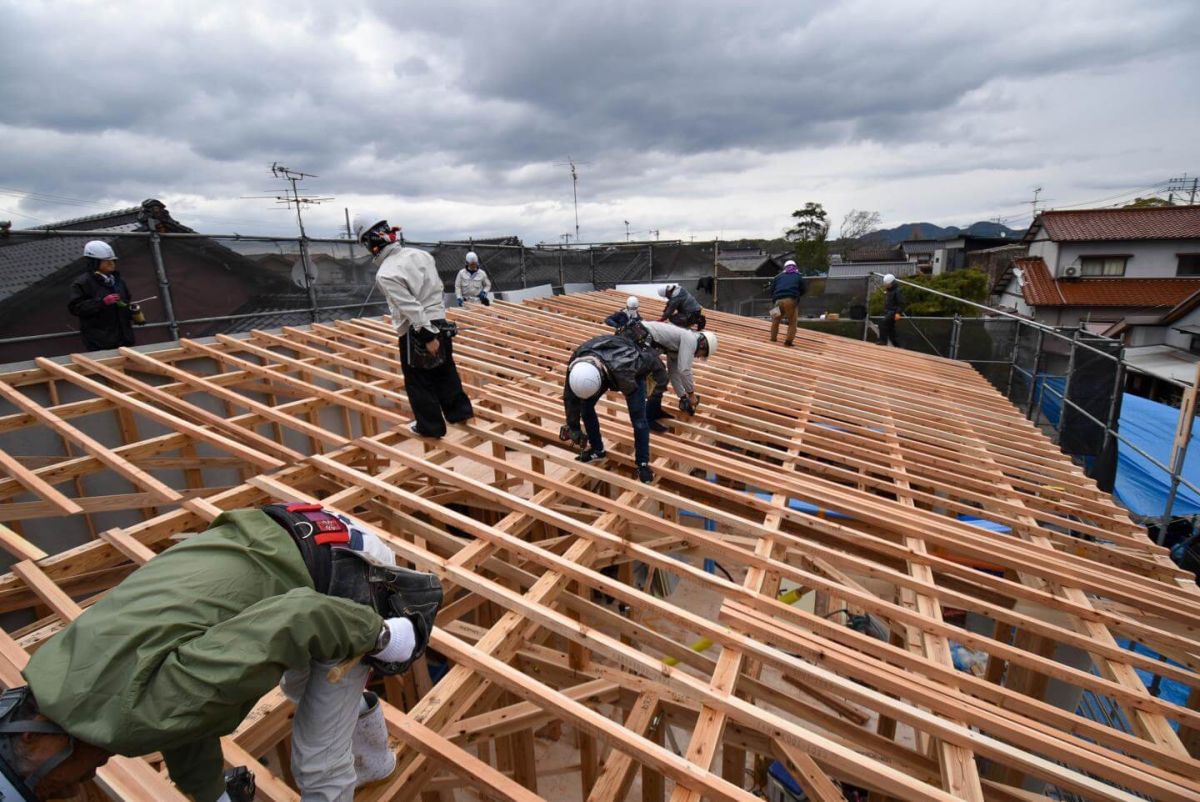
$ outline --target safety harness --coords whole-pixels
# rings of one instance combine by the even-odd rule
[[[75,738],[53,722],[21,717],[34,698],[28,686],[21,686],[4,691],[0,696],[0,737],[0,756],[0,800],[7,802],[18,800],[25,802],[36,802],[35,788],[42,779],[72,755],[76,744]],[[16,769],[16,760],[12,737],[26,732],[65,735],[68,739],[68,745],[45,761],[27,778],[22,779]]]

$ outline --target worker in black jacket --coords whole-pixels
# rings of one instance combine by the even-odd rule
[[[136,308],[130,306],[130,294],[117,269],[115,252],[108,243],[99,240],[87,242],[83,254],[87,263],[87,272],[77,278],[72,285],[68,308],[70,313],[80,318],[80,330],[86,351],[94,351],[134,345],[133,325]]]
[[[635,458],[639,480],[647,484],[654,479],[650,466],[650,418],[661,405],[662,397],[668,382],[667,372],[659,357],[652,349],[640,348],[629,339],[619,335],[601,335],[585,342],[576,349],[569,360],[567,380],[564,390],[564,405],[567,421],[559,436],[581,447],[587,446],[577,459],[585,463],[601,460],[606,456],[595,407],[606,390],[618,389],[625,397],[634,434]],[[652,381],[648,399],[647,378]]]
[[[704,330],[706,322],[701,305],[689,291],[675,283],[669,283],[658,289],[658,294],[667,301],[660,322],[668,321],[675,325],[685,328],[695,326],[697,330]]]
[[[896,334],[896,326],[903,313],[903,299],[895,275],[888,273],[883,278],[885,294],[884,301],[883,319],[879,326],[879,337],[878,344],[886,346],[889,342],[896,347],[900,347]]]

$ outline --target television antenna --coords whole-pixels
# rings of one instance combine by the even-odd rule
[[[557,162],[555,166],[568,166],[571,174],[573,195],[575,223],[575,236],[576,242],[580,241],[579,231],[580,232],[578,212],[578,201],[577,190],[578,174],[577,165],[584,165],[591,163],[584,161],[577,162],[569,156],[566,162]]]
[[[263,199],[272,200],[288,209],[295,208],[299,230],[302,238],[307,238],[302,216],[302,208],[334,200],[332,196],[324,197],[299,193],[298,184],[306,178],[317,178],[318,176],[300,171],[290,169],[274,161],[270,167],[273,177],[288,182],[290,186],[284,190],[283,194],[274,194],[258,196],[242,196],[247,199]],[[268,193],[273,190],[263,190]]]

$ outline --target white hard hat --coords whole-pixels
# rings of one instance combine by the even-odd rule
[[[475,252],[471,251],[466,254],[465,259],[466,264],[472,264],[479,265],[479,258]]]
[[[602,384],[602,377],[598,368],[588,360],[578,360],[569,367],[568,383],[571,390],[579,399],[589,399],[596,395],[600,392]]]
[[[116,260],[117,256],[111,246],[106,242],[99,240],[86,242],[83,252],[83,256],[94,258],[100,260]]]
[[[383,223],[387,222],[387,218],[375,212],[358,212],[353,219],[352,228],[355,240],[362,244],[364,235]]]
[[[796,266],[796,262],[792,259],[789,259],[785,261],[784,266],[785,268],[789,266]]]
[[[629,309],[638,309],[640,305],[639,299],[635,296],[628,296],[626,303],[626,307]]]
[[[885,285],[889,285],[895,282],[896,278],[894,274],[889,273],[883,276],[883,282]]]
[[[703,331],[698,334],[707,342],[707,356],[711,357],[716,352],[718,344],[718,339],[716,334],[708,331]]]
[[[657,290],[659,296],[665,298],[669,297],[672,292],[677,289],[679,285],[674,283],[668,283]]]

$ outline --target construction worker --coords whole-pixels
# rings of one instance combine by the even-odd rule
[[[784,343],[785,347],[793,347],[798,319],[798,300],[806,291],[805,279],[800,273],[794,260],[789,259],[785,263],[783,271],[772,279],[770,287],[772,300],[779,311],[778,315],[772,313],[771,342],[777,342],[778,333],[782,317],[788,319],[788,327]]]
[[[85,349],[91,351],[112,349],[123,346],[133,346],[135,342],[133,330],[135,315],[140,317],[141,311],[130,304],[130,293],[117,268],[117,257],[112,247],[105,241],[97,240],[86,243],[82,252],[86,263],[86,272],[79,276],[71,286],[68,309],[71,314],[80,318],[80,330]]]
[[[699,330],[704,330],[706,321],[699,303],[689,291],[674,283],[670,283],[658,289],[658,295],[668,300],[660,321],[669,321],[675,325],[687,328],[694,326]]]
[[[883,318],[879,325],[879,333],[878,344],[885,346],[889,343],[900,348],[896,333],[896,326],[902,315],[904,303],[895,275],[889,273],[883,277],[884,295],[884,301]]]
[[[455,293],[458,306],[462,306],[466,303],[478,301],[486,306],[490,305],[491,282],[485,270],[481,268],[479,258],[473,251],[466,254],[464,267],[458,272],[455,283]]]
[[[360,525],[308,504],[276,504],[221,513],[206,532],[189,536],[146,563],[39,648],[23,672],[28,685],[0,695],[0,770],[27,800],[67,796],[113,754],[136,756],[161,751],[173,783],[196,802],[236,802],[253,797],[253,781],[244,770],[224,776],[220,738],[234,731],[257,702],[283,678],[285,690],[298,704],[293,726],[292,768],[304,802],[351,802],[357,784],[381,779],[394,770],[395,756],[387,751],[383,715],[376,699],[363,693],[370,667],[392,676],[407,670],[426,648],[443,592],[435,576],[397,568],[389,548]],[[374,743],[375,754],[354,753],[354,745]],[[361,776],[355,762],[374,770]]]
[[[679,397],[679,409],[689,415],[694,415],[700,404],[700,397],[695,391],[693,365],[695,357],[705,359],[715,353],[717,346],[717,335],[706,331],[697,332],[660,322],[647,322],[645,326],[649,334],[652,346],[668,358],[667,368],[671,385]]]
[[[473,407],[463,388],[454,360],[451,340],[458,329],[446,320],[442,282],[438,275],[433,257],[425,251],[404,246],[397,227],[390,226],[385,218],[374,214],[360,214],[355,219],[354,230],[358,241],[372,253],[377,266],[376,283],[386,298],[399,339],[400,358],[406,391],[415,418],[409,429],[418,436],[439,438],[446,434],[446,424],[463,422],[473,417]]]
[[[650,467],[650,424],[646,409],[661,408],[661,399],[667,383],[667,372],[658,356],[652,349],[639,347],[626,337],[615,335],[602,335],[584,342],[573,353],[568,363],[567,380],[564,387],[564,405],[567,423],[560,431],[560,439],[572,442],[583,450],[576,460],[585,463],[598,461],[607,457],[595,408],[605,390],[617,389],[624,395],[634,433],[635,461],[639,480],[644,483],[653,482],[653,473]],[[647,379],[654,382],[647,399]]]
[[[625,336],[629,338],[641,347],[647,347],[649,343],[649,334],[645,324],[640,315],[640,302],[636,296],[629,296],[624,307],[606,318],[604,324],[614,328],[614,334]]]

